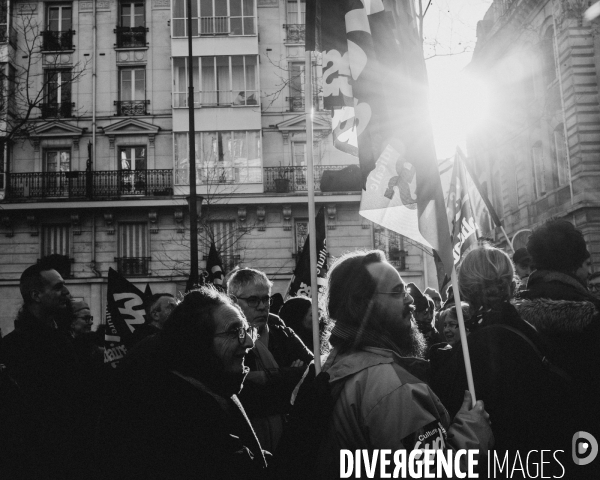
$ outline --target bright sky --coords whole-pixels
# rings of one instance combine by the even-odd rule
[[[431,57],[426,62],[429,77],[430,91],[430,110],[433,126],[438,159],[452,157],[458,145],[465,151],[465,141],[468,130],[485,115],[486,95],[484,85],[479,84],[475,79],[469,78],[462,71],[471,61],[472,52],[476,42],[476,27],[494,0],[433,0],[425,18],[425,58]],[[429,0],[421,0],[425,7]]]

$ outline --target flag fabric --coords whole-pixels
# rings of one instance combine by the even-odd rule
[[[145,316],[144,303],[146,296],[134,285],[116,271],[110,267],[108,276],[107,295],[107,303],[104,362],[115,369],[126,353],[136,327],[145,323]]]
[[[301,252],[300,257],[286,294],[284,297],[286,299],[298,296],[306,296],[311,298],[310,250],[309,243],[309,232]],[[321,294],[326,282],[328,268],[327,257],[327,247],[325,221],[323,207],[321,207],[316,217],[316,235],[317,265],[317,280],[319,292]]]
[[[361,202],[360,213],[365,218],[427,246],[436,249],[448,272],[453,263],[449,231],[428,110],[426,70],[421,42],[417,30],[411,1],[394,2],[350,0],[324,1],[320,2],[320,46],[323,53],[323,93],[325,107],[342,110],[334,113],[334,144],[344,143],[347,152],[355,143],[363,176],[366,180]],[[307,15],[307,22],[315,23],[315,19]]]
[[[208,275],[208,282],[213,284],[216,288],[222,291],[224,290],[223,283],[224,279],[224,275],[222,265],[222,261],[219,254],[217,250],[214,242],[211,242],[210,250],[208,256],[206,268]]]
[[[145,298],[150,298],[153,294],[150,286],[147,282],[144,293]]]
[[[490,200],[489,201],[487,186],[485,183],[481,182],[471,161],[459,149],[457,154],[458,159],[463,162],[467,171],[470,181],[469,186],[473,185],[479,195],[477,196],[471,194],[471,199],[477,199],[473,201],[477,217],[480,221],[479,224],[482,228],[483,232],[489,231],[487,227],[489,226],[489,219],[485,217],[485,211],[487,208],[487,212],[497,227],[501,227],[502,225],[501,221]],[[482,201],[483,205],[479,205]],[[485,209],[483,207],[485,204]]]
[[[468,251],[477,245],[480,234],[480,229],[476,221],[475,212],[472,203],[471,197],[468,190],[467,175],[464,163],[460,158],[460,155],[457,153],[453,168],[447,206],[447,213],[450,224],[450,226],[454,262],[456,266]]]

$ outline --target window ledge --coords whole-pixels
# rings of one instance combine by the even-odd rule
[[[67,54],[74,53],[75,49],[73,47],[73,49],[53,50],[41,50],[41,53],[44,54]]]
[[[149,45],[145,45],[147,46],[139,47],[119,47],[115,46],[114,49],[116,51],[140,51],[149,50]]]

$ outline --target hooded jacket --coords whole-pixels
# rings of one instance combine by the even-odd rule
[[[451,424],[448,413],[438,398],[424,381],[420,380],[416,375],[423,376],[427,369],[427,362],[416,358],[404,358],[387,349],[364,346],[363,350],[340,354],[337,348],[333,350],[323,368],[330,376],[330,384],[345,382],[333,411],[329,430],[321,446],[318,461],[319,478],[339,478],[340,449],[367,449],[372,453],[374,449],[411,450],[416,448],[469,449],[479,449],[484,452],[492,446],[493,438],[490,427],[473,421],[468,414],[459,413]]]

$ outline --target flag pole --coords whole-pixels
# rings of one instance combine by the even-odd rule
[[[312,111],[313,105],[312,64],[312,51],[305,51],[305,102],[306,124],[306,144],[307,166],[308,207],[309,223],[310,276],[311,280],[312,314],[313,346],[316,375],[321,372],[320,358],[320,344],[319,325],[318,302],[317,263],[315,207],[314,188],[313,147]]]
[[[473,379],[470,357],[467,341],[466,331],[464,323],[464,319],[461,305],[461,301],[455,264],[454,266],[453,264],[451,274],[451,281],[453,288],[453,292],[455,300],[456,310],[458,320],[461,343],[466,373],[468,387],[472,400],[472,404],[474,407],[476,400],[475,389]]]

